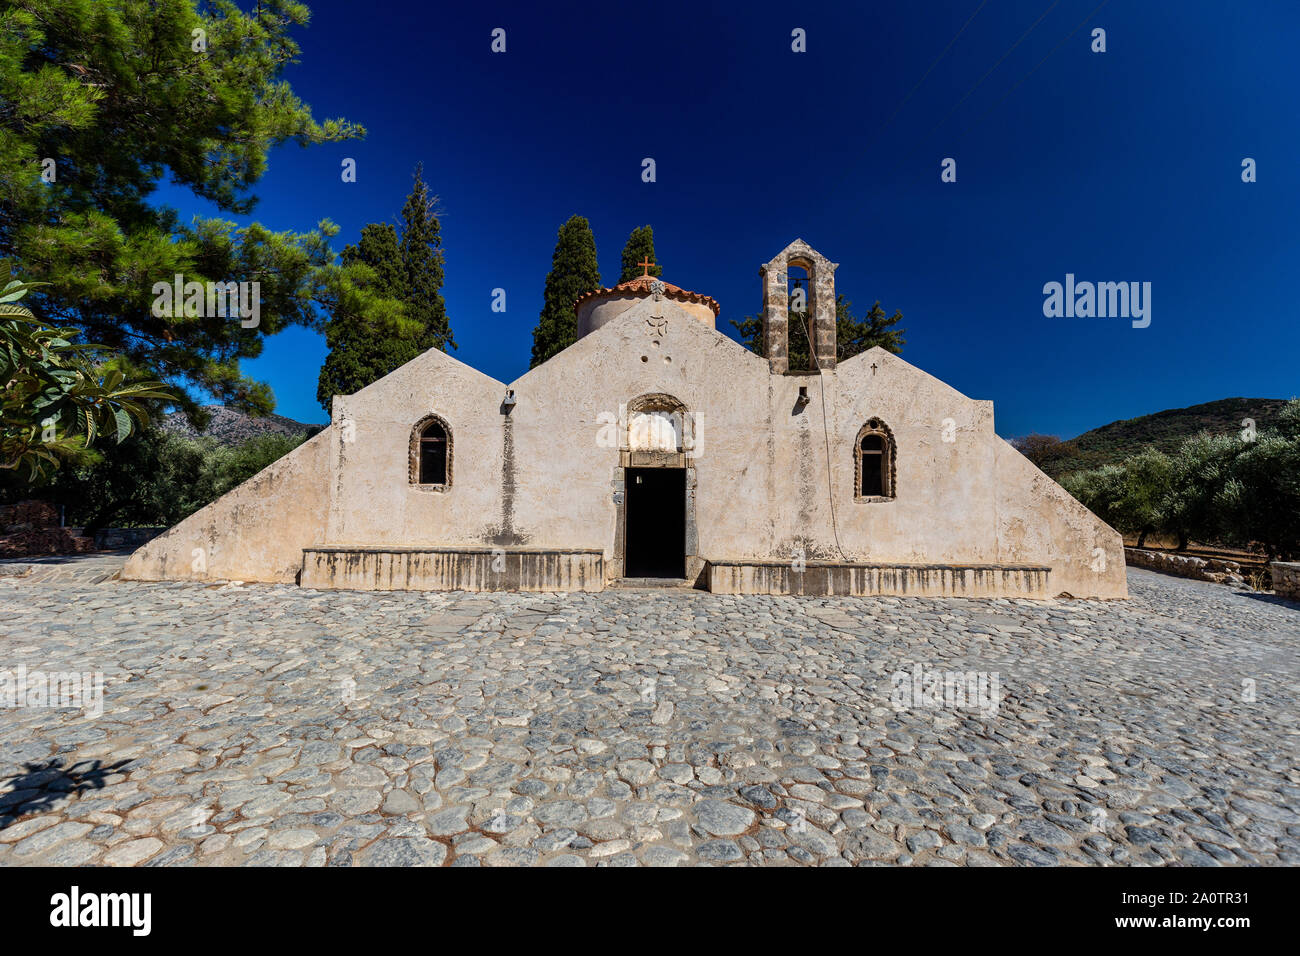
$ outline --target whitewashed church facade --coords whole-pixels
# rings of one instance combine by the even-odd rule
[[[766,357],[758,357],[715,328],[718,303],[648,276],[583,296],[575,305],[579,340],[510,384],[499,382],[434,349],[358,392],[334,398],[331,425],[289,455],[134,553],[123,573],[126,578],[295,582],[311,588],[597,590],[613,585],[674,584],[726,593],[1126,597],[1122,538],[995,434],[992,402],[969,398],[881,348],[836,363],[834,265],[799,239],[762,267]],[[787,370],[788,268],[806,270],[815,372]]]

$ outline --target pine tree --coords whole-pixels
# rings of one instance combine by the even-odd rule
[[[550,272],[545,281],[544,303],[534,334],[531,367],[536,367],[576,341],[576,321],[574,304],[578,297],[601,286],[594,238],[588,219],[574,214],[559,230]]]
[[[298,0],[261,0],[255,5],[201,0],[42,0],[38,3],[0,3],[0,285],[8,271],[46,284],[33,293],[37,312],[56,326],[78,328],[87,340],[119,351],[124,372],[164,381],[193,419],[201,419],[200,402],[214,399],[247,411],[268,413],[275,403],[269,388],[241,372],[241,361],[259,356],[265,338],[292,324],[315,326],[318,310],[344,301],[378,319],[390,305],[359,293],[328,242],[338,229],[326,219],[308,232],[275,232],[260,224],[231,221],[253,211],[254,191],[276,146],[348,142],[363,137],[364,129],[343,119],[317,121],[283,74],[300,57],[295,34],[309,21],[310,10]],[[153,287],[179,274],[188,282],[259,281],[260,316],[255,329],[221,315],[157,314]],[[211,205],[219,214],[190,220],[158,200],[164,179]],[[206,37],[203,51],[194,49],[196,35]]]
[[[357,282],[364,292],[400,302],[400,315],[388,315],[385,326],[380,326],[346,304],[335,310],[326,326],[326,340],[330,351],[318,378],[318,401],[329,412],[334,394],[350,394],[378,380],[429,349],[456,348],[440,291],[444,276],[439,222],[433,210],[436,204],[422,178],[422,166],[416,166],[414,186],[403,207],[401,236],[395,227],[386,223],[365,225],[358,245],[345,247],[342,257],[344,264],[360,274]]]
[[[643,261],[654,263],[648,271],[649,275],[658,277],[663,275],[662,267],[658,265],[655,253],[653,231],[650,225],[634,228],[628,239],[622,254],[622,269],[618,283],[629,281],[648,273],[638,264]]]
[[[901,311],[897,310],[888,317],[877,299],[862,321],[852,315],[850,302],[837,294],[837,361],[842,361],[876,346],[894,354],[900,354],[906,342],[904,336],[906,328],[894,328],[903,318]]]

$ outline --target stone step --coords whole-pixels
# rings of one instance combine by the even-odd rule
[[[676,588],[691,589],[694,585],[694,580],[685,578],[633,577],[626,577],[613,580],[607,587],[626,589],[653,589]]]

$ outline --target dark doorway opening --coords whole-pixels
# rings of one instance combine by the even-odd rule
[[[626,507],[626,538],[624,572],[625,577],[685,578],[685,541],[686,473],[684,468],[628,468],[625,473]]]

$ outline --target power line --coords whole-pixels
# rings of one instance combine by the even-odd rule
[[[1110,1],[1103,0],[1060,41],[1025,75],[1003,94],[1001,98],[983,114],[958,134],[960,138],[977,126],[995,110],[1020,86],[1026,81],[1063,45],[1068,41]]]
[[[1004,102],[1017,89],[1026,81],[1058,50],[1070,39],[1110,1],[1103,0],[1064,37],[1027,73],[1003,94],[1001,98],[972,123],[960,131],[958,138],[963,137],[977,126]],[[952,114],[975,90],[1028,35],[1059,2],[1051,4],[996,63],[926,135],[926,140],[945,123]],[[903,155],[895,170],[901,168],[919,151],[919,147]]]
[[[983,0],[953,37],[939,55],[935,58],[922,76],[881,126],[876,135],[877,140],[880,136],[928,77],[933,70],[950,50],[976,16],[987,4],[988,0]]]
[[[958,101],[949,111],[923,138],[927,139],[934,134],[952,115],[959,108],[1028,36],[1058,4],[1061,0],[1054,0],[1043,12],[1021,35],[1016,41],[993,65]]]

